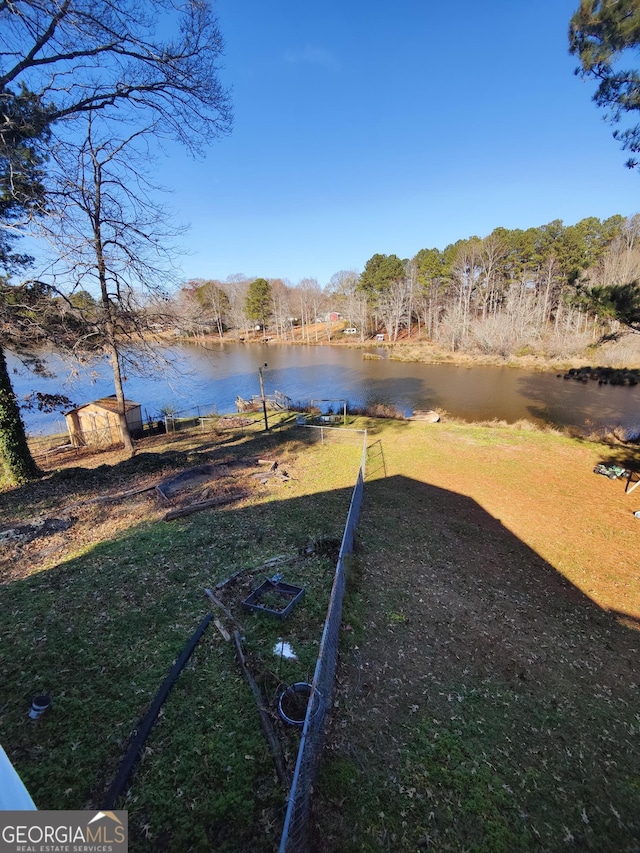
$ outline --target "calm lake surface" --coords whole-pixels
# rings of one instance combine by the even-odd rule
[[[396,405],[406,415],[417,409],[441,408],[459,418],[471,421],[497,418],[511,423],[524,418],[542,424],[587,428],[619,425],[630,428],[640,424],[640,387],[599,386],[595,381],[584,383],[558,378],[556,372],[535,372],[505,367],[391,362],[380,349],[381,359],[363,359],[363,351],[344,347],[241,344],[219,344],[206,349],[190,345],[178,345],[159,351],[169,364],[142,377],[129,370],[125,387],[126,397],[142,404],[143,417],[157,418],[164,407],[171,406],[179,412],[193,413],[196,408],[221,413],[235,412],[235,396],[249,398],[260,391],[258,368],[266,363],[263,373],[267,395],[278,389],[296,402],[317,399],[345,399],[356,407],[378,402]],[[53,356],[48,361],[57,378],[42,380],[22,370],[13,358],[9,364],[15,390],[19,398],[35,389],[66,394],[77,405],[114,393],[108,362],[101,361],[71,377],[69,367]],[[23,415],[28,432],[44,434],[66,430],[62,416],[25,411]]]

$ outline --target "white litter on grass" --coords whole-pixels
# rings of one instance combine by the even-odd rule
[[[274,655],[288,659],[297,661],[298,660],[297,656],[288,641],[278,638],[273,650]]]

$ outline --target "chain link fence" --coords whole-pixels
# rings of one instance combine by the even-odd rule
[[[204,418],[212,418],[217,417],[217,407],[215,403],[200,405],[179,410],[171,405],[167,404],[163,407],[158,417],[158,421],[164,424],[164,432],[173,433],[189,429],[199,426]],[[147,421],[150,427],[154,421],[147,415]]]
[[[365,435],[367,430],[341,426],[330,426],[307,423],[303,416],[299,416],[299,424],[305,426],[304,440],[310,444],[315,443],[319,443],[323,445],[352,443],[359,445]]]
[[[364,489],[367,438],[365,429],[361,462],[351,500],[334,576],[332,589],[304,723],[279,849],[279,853],[305,853],[309,846],[309,822],[312,786],[319,764],[324,738],[325,717],[331,703],[336,669],[343,600],[346,584],[346,559],[353,552],[354,540]]]

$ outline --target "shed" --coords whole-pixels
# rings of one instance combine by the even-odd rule
[[[66,422],[72,445],[77,446],[107,447],[121,442],[122,438],[119,425],[118,404],[115,394],[83,405],[65,414]],[[143,426],[141,408],[141,404],[125,399],[125,412],[126,420],[130,433],[134,436],[142,432]]]

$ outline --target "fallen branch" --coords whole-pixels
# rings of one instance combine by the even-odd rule
[[[230,495],[221,496],[216,498],[192,504],[184,507],[171,510],[165,515],[165,521],[169,521],[178,518],[209,508],[240,500],[247,496],[247,492],[243,492]]]
[[[272,752],[278,778],[287,792],[290,788],[291,778],[284,762],[281,746],[276,736],[272,721],[268,711],[264,705],[263,698],[259,688],[247,666],[238,631],[234,630],[233,635],[237,656],[242,670],[248,682],[256,700],[262,727]]]
[[[154,485],[148,485],[112,495],[101,495],[88,499],[76,502],[65,507],[65,511],[71,510],[80,506],[85,506],[89,504],[101,502],[116,501],[137,495],[158,488]]]
[[[146,486],[140,487],[133,489],[111,496],[105,496],[104,500],[118,500],[123,499],[155,489],[157,487],[154,485],[148,485]]]

